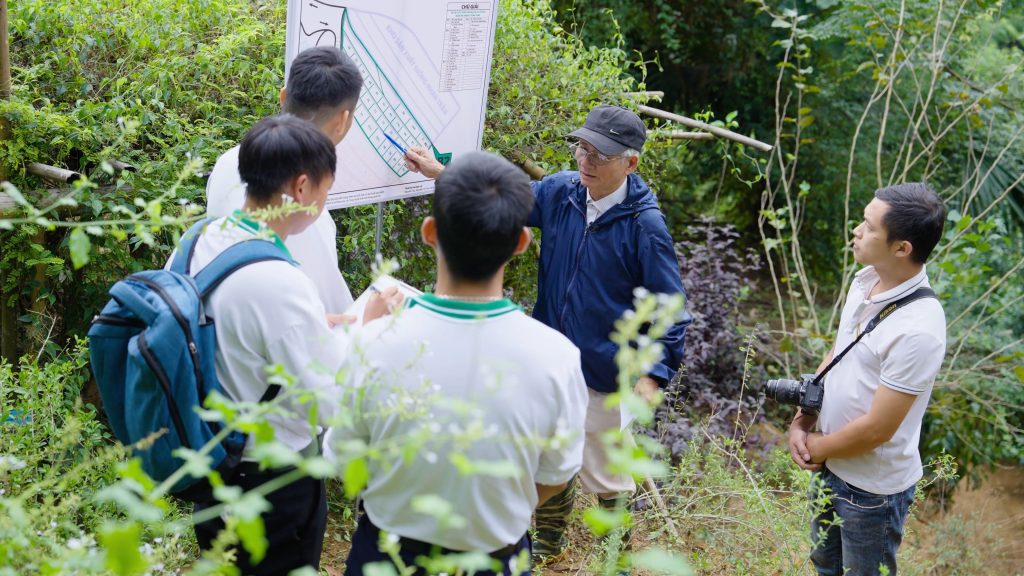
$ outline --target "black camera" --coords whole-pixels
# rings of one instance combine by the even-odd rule
[[[824,391],[822,383],[815,383],[817,376],[813,374],[802,374],[800,380],[780,379],[767,381],[765,387],[766,396],[781,403],[799,406],[804,413],[817,414],[822,405]]]

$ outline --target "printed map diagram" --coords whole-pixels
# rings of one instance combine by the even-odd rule
[[[296,54],[313,46],[337,46],[357,64],[364,82],[355,113],[355,122],[344,140],[337,146],[338,164],[335,183],[330,192],[327,207],[333,209],[432,193],[433,181],[409,170],[401,151],[389,138],[405,149],[417,145],[429,149],[442,164],[469,151],[480,149],[495,23],[495,2],[451,2],[440,0],[289,0],[286,58],[286,74]]]

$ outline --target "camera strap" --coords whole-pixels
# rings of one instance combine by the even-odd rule
[[[894,312],[900,308],[914,301],[926,298],[938,298],[932,288],[922,287],[908,295],[884,307],[875,317],[871,319],[864,331],[859,334],[856,339],[843,350],[839,355],[835,356],[822,372],[815,377],[814,384],[816,385],[820,384],[824,377],[860,340],[874,329],[877,325]]]

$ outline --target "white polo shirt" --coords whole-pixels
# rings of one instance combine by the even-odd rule
[[[870,452],[854,458],[830,458],[825,464],[835,475],[850,484],[876,494],[887,495],[902,492],[917,482],[924,475],[918,447],[922,422],[935,380],[944,358],[946,339],[946,323],[943,308],[937,299],[927,298],[912,302],[889,315],[858,343],[826,376],[823,404],[818,420],[821,431],[826,434],[836,433],[850,422],[868,412],[880,384],[902,393],[917,396],[909,412],[891,440]],[[925,270],[897,287],[871,298],[866,297],[879,280],[877,272],[869,266],[856,273],[844,307],[834,350],[837,355],[850,344],[883,307],[911,293],[918,288],[930,286]]]
[[[525,534],[538,500],[535,484],[558,485],[568,480],[581,468],[587,396],[578,349],[561,334],[526,315],[509,300],[479,304],[445,299],[426,293],[413,298],[397,318],[373,321],[362,330],[364,365],[357,380],[366,388],[350,427],[333,427],[325,444],[328,448],[340,441],[358,439],[385,454],[386,461],[371,460],[369,482],[362,498],[371,522],[387,532],[461,551],[492,551],[516,542]],[[448,502],[467,523],[461,528],[439,526],[433,516],[413,510],[413,501],[419,495],[436,495]],[[512,474],[465,473],[475,465],[493,467],[498,462]]]
[[[351,293],[338,268],[338,256],[336,240],[337,231],[336,226],[328,211],[324,210],[311,226],[301,233],[289,236],[285,242],[294,259],[298,262],[302,271],[312,280],[327,311],[331,313],[344,313],[353,302]],[[242,208],[245,198],[245,189],[238,172],[238,161],[239,147],[235,146],[219,157],[207,180],[207,211],[209,216],[222,217],[230,215],[234,210]]]
[[[334,379],[350,345],[344,333],[329,328],[323,306],[310,279],[296,267],[286,261],[266,261],[248,265],[228,276],[208,297],[206,311],[214,320],[217,339],[216,373],[226,395],[236,401],[256,402],[263,396],[268,386],[266,367],[280,363],[295,379],[295,387],[318,392],[319,423],[326,423],[335,413],[341,400],[341,391]],[[189,273],[197,273],[231,245],[254,237],[259,225],[243,216],[238,215],[212,221],[197,241]],[[267,419],[275,431],[275,438],[297,452],[306,448],[318,432],[307,422],[308,407],[285,403],[291,415],[271,414]],[[287,254],[287,249],[278,237],[269,231],[269,237]],[[254,438],[250,436],[247,450],[251,449]]]

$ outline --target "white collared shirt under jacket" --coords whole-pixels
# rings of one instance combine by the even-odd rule
[[[591,224],[604,213],[608,210],[624,201],[627,195],[627,188],[628,180],[624,180],[622,184],[617,190],[605,197],[599,200],[594,200],[591,196],[588,188],[587,195],[586,205],[587,211],[587,225]]]

